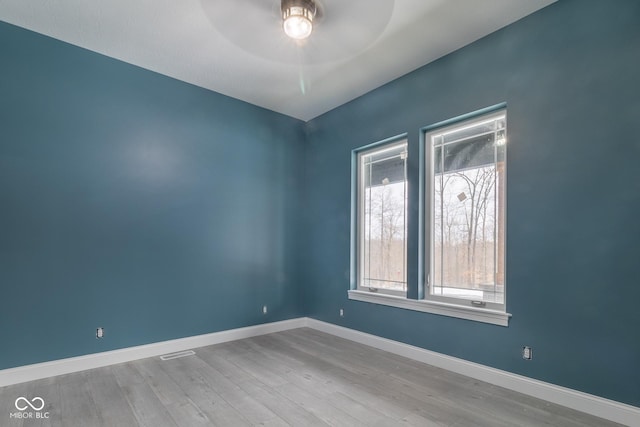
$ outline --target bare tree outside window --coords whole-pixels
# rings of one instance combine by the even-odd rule
[[[431,281],[428,294],[450,298],[458,298],[481,302],[504,304],[504,214],[506,117],[502,114],[489,118],[482,118],[473,123],[467,123],[429,134],[433,150],[431,249]]]
[[[406,145],[406,141],[359,154],[359,213],[360,217],[359,240],[359,286],[365,289],[398,292],[406,292]]]

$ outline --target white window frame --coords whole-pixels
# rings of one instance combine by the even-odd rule
[[[371,288],[363,285],[364,278],[362,270],[364,262],[364,232],[363,205],[364,201],[363,182],[362,158],[374,152],[378,152],[386,150],[392,150],[400,146],[405,146],[405,156],[406,156],[408,145],[406,135],[389,139],[356,150],[356,184],[355,189],[357,193],[356,200],[357,200],[356,215],[357,242],[356,249],[357,256],[356,279],[356,284],[355,289],[360,292],[400,297],[406,297],[406,293],[408,288],[408,283],[406,282],[404,291],[379,288]],[[404,270],[405,274],[405,281],[407,281],[407,268],[406,259],[407,253],[406,216],[408,208],[408,202],[405,198],[405,216],[404,220],[405,226],[405,246],[404,250],[405,256]],[[405,193],[407,190],[408,184],[407,180],[406,159],[404,172],[405,186]]]
[[[351,259],[350,288],[348,298],[352,300],[462,319],[507,327],[511,316],[506,310],[506,283],[505,287],[504,306],[498,309],[461,304],[457,301],[453,303],[423,298],[428,291],[425,287],[431,265],[431,228],[428,224],[432,217],[427,212],[432,202],[426,203],[433,184],[428,182],[433,169],[429,166],[432,158],[427,134],[437,129],[441,130],[451,125],[460,124],[469,119],[478,119],[494,113],[506,114],[506,104],[503,103],[466,115],[422,128],[420,132],[420,152],[419,161],[420,165],[419,182],[419,234],[418,273],[419,283],[415,284],[407,283],[407,293],[413,286],[417,287],[418,299],[409,298],[405,295],[372,292],[366,289],[358,288],[359,272],[359,230],[358,211],[359,207],[358,174],[359,166],[358,153],[390,143],[408,139],[406,134],[356,149],[352,151],[351,241]],[[505,208],[505,234],[506,232],[506,206]],[[410,208],[411,199],[406,202]],[[505,275],[506,273],[506,254],[505,256]]]
[[[425,166],[426,195],[425,200],[429,201],[424,208],[425,239],[428,245],[429,250],[425,252],[424,265],[428,267],[425,279],[424,299],[431,302],[463,307],[473,310],[482,310],[506,314],[506,307],[507,285],[505,280],[503,302],[476,301],[466,298],[458,298],[450,296],[431,294],[430,280],[433,276],[435,255],[435,241],[434,234],[435,219],[433,213],[433,209],[435,202],[435,153],[433,137],[446,133],[458,131],[467,127],[475,126],[479,124],[504,118],[506,123],[507,117],[507,111],[504,107],[492,112],[483,114],[477,114],[454,123],[441,126],[437,126],[425,131],[423,140],[425,147]],[[503,269],[506,270],[506,205],[502,210],[504,225],[503,242],[504,252],[502,261]],[[504,175],[506,178],[506,151],[505,152],[505,168]],[[506,187],[504,190],[504,203],[506,203]],[[505,180],[502,186],[507,186]],[[505,123],[505,133],[507,128]],[[504,144],[506,149],[506,139]],[[502,272],[506,275],[506,271]]]

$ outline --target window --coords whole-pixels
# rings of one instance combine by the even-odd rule
[[[505,254],[506,170],[506,105],[502,104],[421,129],[420,173],[408,176],[407,165],[409,144],[406,135],[352,150],[351,213],[351,259],[349,299],[504,326],[508,326],[510,314],[506,312]],[[408,187],[410,183],[420,189],[408,196]],[[410,202],[419,208],[418,212],[407,210]],[[407,236],[407,228],[421,230]],[[417,251],[407,253],[408,247]],[[408,281],[407,276],[418,279]]]
[[[364,291],[401,295],[406,295],[407,285],[406,261],[407,257],[406,243],[407,225],[407,173],[406,169],[407,147],[406,140],[396,141],[390,143],[378,144],[372,148],[361,151],[357,153],[357,288]]]
[[[431,243],[424,265],[428,267],[425,299],[435,301],[505,311],[505,250],[506,160],[506,110],[502,109],[496,112],[428,131],[425,135],[428,195],[425,210],[426,214],[425,241]]]

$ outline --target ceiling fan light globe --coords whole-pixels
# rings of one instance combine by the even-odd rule
[[[283,27],[285,34],[291,38],[298,40],[302,40],[308,38],[312,32],[313,28],[312,22],[308,19],[303,16],[296,15],[292,15],[285,19],[283,23]]]
[[[317,10],[317,8],[314,0],[281,0],[281,7],[283,22],[283,30],[287,36],[295,40],[303,40],[309,37],[313,29],[313,23]]]

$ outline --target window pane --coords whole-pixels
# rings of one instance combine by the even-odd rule
[[[406,142],[362,153],[359,158],[359,168],[360,172],[359,187],[360,254],[359,287],[406,292],[406,149]]]
[[[433,162],[432,263],[430,294],[447,297],[504,304],[504,235],[505,145],[506,133],[504,116],[482,119],[470,124],[439,132],[430,138],[433,149]]]

